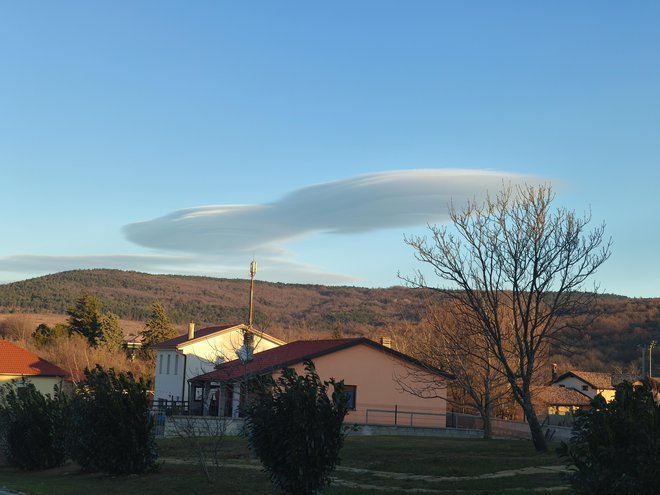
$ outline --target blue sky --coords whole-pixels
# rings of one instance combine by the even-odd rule
[[[253,255],[259,262],[258,278],[275,281],[381,286],[399,285],[398,272],[409,273],[417,266],[402,236],[424,232],[424,224],[446,221],[446,201],[481,195],[502,180],[524,181],[551,180],[559,193],[555,203],[580,211],[591,209],[595,223],[604,221],[613,240],[613,255],[595,277],[604,291],[632,296],[660,296],[658,257],[660,196],[660,4],[656,2],[501,2],[385,1],[316,2],[147,2],[0,2],[0,138],[2,238],[0,245],[0,281],[6,282],[74,268],[111,268],[245,278]]]

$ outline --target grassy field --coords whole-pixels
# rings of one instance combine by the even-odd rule
[[[325,493],[329,495],[367,494],[385,493],[394,495],[408,493],[514,494],[537,493],[553,487],[552,493],[571,493],[569,489],[557,490],[557,487],[567,486],[562,474],[546,467],[562,465],[555,453],[535,454],[530,442],[520,441],[487,441],[476,439],[452,439],[409,437],[348,437],[342,453],[342,464],[335,474],[336,481]],[[214,493],[249,494],[269,494],[274,493],[267,478],[249,452],[244,439],[228,437],[223,446],[223,465],[214,486],[208,482],[198,466],[189,463],[191,453],[176,439],[159,440],[161,464],[157,472],[139,476],[110,477],[97,474],[82,474],[73,463],[50,471],[31,473],[20,472],[5,466],[0,467],[0,487],[33,495],[64,495],[92,493],[96,495],[133,493],[138,494],[178,495],[182,493],[189,495]],[[503,471],[528,470],[504,476]],[[545,467],[534,472],[529,469],[535,467]]]

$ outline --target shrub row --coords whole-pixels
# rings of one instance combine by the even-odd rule
[[[21,469],[30,470],[45,469],[62,465],[67,456],[78,463],[86,471],[99,471],[111,474],[143,473],[155,469],[157,456],[152,418],[150,414],[147,395],[148,385],[143,379],[136,380],[131,373],[117,373],[112,369],[106,370],[98,366],[92,370],[85,370],[86,379],[78,385],[71,398],[58,389],[53,396],[43,395],[30,383],[24,382],[17,388],[10,383],[0,387],[0,442],[8,463]]]

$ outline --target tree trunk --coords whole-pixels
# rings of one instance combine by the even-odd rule
[[[535,449],[539,452],[547,452],[547,445],[544,433],[535,411],[531,403],[531,400],[524,400],[523,409],[529,426],[532,439]]]
[[[484,424],[484,428],[483,439],[492,439],[492,406],[490,402],[490,398],[491,397],[487,396],[487,402],[485,406],[483,417]]]
[[[484,428],[483,439],[492,439],[492,401],[490,385],[491,385],[490,372],[491,372],[490,367],[487,371],[487,378],[485,381],[484,406],[482,414],[484,424]]]

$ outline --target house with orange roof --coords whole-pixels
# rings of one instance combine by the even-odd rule
[[[576,390],[592,399],[600,393],[608,402],[614,398],[615,390],[614,376],[610,373],[573,370],[565,373],[554,379],[552,385],[558,387],[563,387]]]
[[[21,380],[24,379],[33,384],[37,390],[43,394],[53,394],[55,386],[62,387],[64,380],[68,375],[64,370],[32,353],[7,340],[0,340],[0,383],[13,382],[20,386]]]
[[[206,414],[221,416],[238,416],[244,396],[245,385],[250,378],[268,376],[277,377],[281,370],[288,367],[295,369],[297,373],[304,374],[304,362],[310,360],[314,362],[319,377],[324,381],[333,378],[338,381],[343,380],[349,397],[349,412],[345,421],[355,423],[402,424],[409,426],[423,426],[444,427],[446,423],[446,412],[447,382],[453,377],[440,370],[429,368],[413,358],[388,347],[365,338],[344,338],[327,340],[300,340],[254,354],[251,360],[237,359],[220,364],[214,371],[193,378],[190,383]],[[419,379],[419,373],[427,373],[429,380],[437,383],[437,390],[429,398],[423,398],[406,391],[414,388],[413,384],[402,383],[406,380]],[[415,368],[416,374],[410,373],[411,367]]]
[[[206,327],[196,331],[194,323],[189,323],[188,333],[152,346],[156,353],[154,401],[156,406],[167,407],[169,402],[182,404],[189,402],[190,393],[188,381],[197,376],[212,371],[218,364],[236,359],[239,354],[249,356],[255,353],[282,345],[284,342],[253,327],[243,324]],[[193,401],[199,397],[193,395]]]
[[[543,385],[532,387],[532,400],[538,415],[555,415],[559,416],[570,415],[581,409],[585,409],[590,408],[591,398],[582,392],[572,388],[555,386]]]

